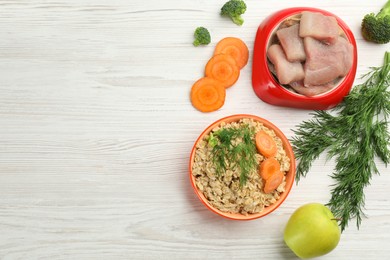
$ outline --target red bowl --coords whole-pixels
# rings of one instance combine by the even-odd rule
[[[356,41],[352,32],[346,24],[338,17],[330,12],[315,8],[307,7],[297,7],[280,10],[268,17],[259,25],[255,41],[253,57],[252,83],[254,91],[259,98],[265,102],[273,105],[289,107],[306,109],[323,110],[331,108],[335,106],[342,101],[344,97],[348,94],[353,85],[356,73],[357,65],[357,48]],[[353,63],[349,72],[340,82],[336,87],[329,91],[322,94],[310,97],[295,93],[280,85],[269,70],[267,62],[267,50],[269,42],[273,35],[276,29],[283,21],[292,16],[300,14],[303,11],[319,12],[325,15],[332,16],[336,18],[340,27],[344,32],[347,38],[354,48],[353,53]]]
[[[289,141],[280,129],[270,122],[260,117],[254,115],[238,114],[222,118],[209,125],[200,135],[195,142],[190,155],[189,166],[189,175],[192,186],[196,194],[202,203],[210,210],[215,213],[228,219],[237,220],[251,220],[263,217],[269,214],[278,208],[286,199],[293,185],[295,177],[296,170],[295,157]],[[235,213],[230,213],[224,212],[214,207],[197,187],[196,185],[195,178],[192,173],[192,169],[194,161],[197,143],[201,140],[215,128],[223,122],[227,123],[236,122],[243,118],[249,118],[262,123],[266,127],[274,131],[277,137],[281,139],[286,154],[290,159],[290,169],[286,175],[286,180],[285,191],[281,193],[279,199],[273,204],[264,208],[262,212],[246,215]]]

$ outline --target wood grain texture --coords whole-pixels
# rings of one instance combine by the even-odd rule
[[[282,241],[283,228],[292,211],[304,203],[314,201],[326,203],[330,196],[331,174],[334,163],[321,158],[315,163],[308,177],[295,186],[283,206],[267,217],[249,222],[238,222],[222,219],[208,211],[195,196],[188,180],[188,157],[194,141],[205,127],[220,117],[238,113],[256,114],[272,121],[291,137],[293,128],[301,121],[310,118],[309,111],[270,106],[257,99],[251,87],[252,57],[236,85],[228,91],[225,105],[221,110],[208,114],[197,112],[189,102],[189,90],[193,82],[203,74],[203,68],[218,40],[227,36],[235,36],[245,40],[252,53],[257,27],[266,16],[283,8],[295,6],[312,6],[328,10],[343,18],[355,34],[358,43],[359,61],[357,75],[363,74],[369,67],[381,65],[384,51],[389,49],[389,45],[373,45],[363,41],[359,31],[362,17],[367,13],[379,10],[385,1],[254,1],[247,0],[248,9],[243,27],[239,27],[219,15],[219,9],[225,1],[196,0],[192,1],[62,0],[0,0],[0,260],[35,259],[296,259]],[[366,217],[359,231],[352,222],[344,233],[337,249],[321,259],[388,259],[390,255],[388,244],[390,237],[389,169],[378,161],[381,176],[375,176],[366,191]],[[200,25],[208,27],[212,35],[212,42],[208,47],[192,47],[193,29]]]

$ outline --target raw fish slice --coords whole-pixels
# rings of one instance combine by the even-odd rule
[[[300,24],[299,33],[300,37],[312,37],[318,40],[326,42],[328,44],[334,44],[337,40],[338,35],[339,37],[339,27],[336,18],[332,16],[326,16],[320,13],[315,12],[304,11],[302,14]]]
[[[276,32],[277,36],[284,51],[288,60],[292,62],[297,61],[304,61],[306,58],[306,56],[304,48],[303,40],[299,35],[299,23],[294,25],[286,28],[280,29]]]
[[[286,57],[284,52],[281,46],[277,44],[269,46],[268,53],[268,57],[271,62],[275,67],[276,75],[278,79],[281,84],[288,84],[292,82],[302,80],[305,76],[302,64],[299,62],[289,62]]]
[[[336,79],[336,78],[345,76],[349,71],[352,65],[353,51],[352,45],[343,37],[338,37],[336,42],[332,45],[327,45],[311,37],[307,37],[303,40],[307,58],[304,66],[305,74],[304,84],[306,87],[311,86],[323,85]]]
[[[334,82],[330,82],[326,84],[322,85],[306,87],[304,86],[302,81],[298,81],[300,82],[292,82],[290,85],[296,92],[305,96],[311,97],[314,96],[324,93],[330,90],[335,87],[335,86]]]
[[[343,50],[340,54],[342,60],[343,66],[343,73],[339,76],[346,76],[352,67],[353,63],[353,46],[348,40],[343,37],[340,36],[338,39],[338,42]]]

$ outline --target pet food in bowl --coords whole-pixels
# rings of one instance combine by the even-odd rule
[[[262,100],[275,105],[287,106],[310,109],[328,109],[338,104],[349,91],[352,86],[356,72],[357,60],[356,42],[352,34],[344,22],[329,12],[313,8],[291,8],[277,12],[266,19],[259,27],[255,45],[252,82],[255,92]]]
[[[190,156],[190,177],[193,188],[201,201],[213,212],[230,219],[245,220],[258,218],[268,214],[280,206],[287,196],[292,186],[295,175],[295,161],[292,149],[288,140],[278,128],[268,121],[259,117],[251,115],[233,115],[217,121],[204,130],[195,143]]]

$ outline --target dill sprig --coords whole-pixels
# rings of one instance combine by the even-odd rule
[[[246,182],[251,171],[255,170],[258,165],[255,155],[257,152],[254,140],[254,129],[249,127],[247,124],[239,128],[232,127],[230,128],[222,128],[210,134],[208,144],[212,147],[213,161],[216,170],[216,174],[219,176],[225,172],[229,168],[233,170],[240,170],[240,185],[243,186]]]
[[[295,181],[299,182],[300,178],[306,176],[312,164],[323,152],[327,152],[327,159],[334,158],[336,165],[330,177],[336,182],[332,185],[330,200],[327,204],[338,219],[342,232],[347,227],[350,220],[355,218],[358,229],[362,221],[365,198],[364,193],[364,188],[369,185],[373,174],[380,174],[374,161],[377,156],[387,165],[390,161],[390,151],[388,146],[390,139],[388,127],[390,112],[390,93],[389,89],[390,81],[390,52],[386,52],[383,66],[370,68],[370,72],[361,77],[366,79],[364,83],[356,85],[340,105],[328,111],[314,111],[312,119],[300,123],[294,131],[295,135],[291,140],[298,162]]]

